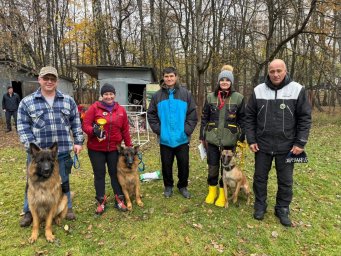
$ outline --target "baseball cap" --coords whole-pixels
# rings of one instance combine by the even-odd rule
[[[48,66],[41,68],[41,69],[39,73],[39,77],[40,77],[44,76],[48,74],[51,74],[57,77],[58,79],[58,73],[56,69],[54,67],[50,66]]]

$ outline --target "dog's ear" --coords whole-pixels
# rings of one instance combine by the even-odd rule
[[[51,151],[54,158],[56,158],[58,154],[58,146],[57,142],[54,142],[50,148],[49,148]]]
[[[134,145],[135,154],[138,154],[140,146],[141,145],[136,145],[135,147]]]
[[[34,158],[37,153],[42,149],[34,143],[30,143],[30,148],[29,148],[31,156]]]

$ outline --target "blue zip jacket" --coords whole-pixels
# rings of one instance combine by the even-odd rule
[[[163,84],[161,89],[154,94],[151,100],[147,113],[148,121],[151,128],[160,138],[160,144],[174,148],[189,142],[190,136],[193,132],[196,126],[198,120],[197,118],[196,105],[192,94],[186,89],[176,84],[173,89],[168,89],[166,85]]]

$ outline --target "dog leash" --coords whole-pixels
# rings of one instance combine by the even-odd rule
[[[75,169],[79,169],[80,167],[80,162],[78,156],[78,154],[74,154],[73,159],[73,166]]]
[[[143,172],[145,169],[145,165],[142,159],[142,153],[140,152],[138,152],[138,158],[140,161],[138,165],[138,168],[140,172]],[[139,166],[142,165],[142,167]]]
[[[241,153],[240,164],[241,169],[244,170],[245,160],[245,148],[247,147],[247,143],[246,142],[242,142],[238,141],[237,143],[237,147],[238,147]]]

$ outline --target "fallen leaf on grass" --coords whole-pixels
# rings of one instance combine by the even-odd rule
[[[85,238],[90,239],[92,238],[92,234],[87,234],[85,237]]]
[[[189,237],[187,236],[185,237],[185,241],[189,246],[191,243],[191,241]]]
[[[277,231],[273,231],[271,234],[271,235],[273,238],[277,238],[279,235]]]
[[[224,251],[224,245],[223,244],[219,244],[215,241],[212,240],[211,243],[213,245],[213,249],[214,247],[218,252],[223,253]]]
[[[35,252],[35,256],[49,255],[48,254],[48,250],[44,250],[42,251],[37,251]]]
[[[202,229],[203,228],[202,224],[199,224],[193,223],[193,226],[198,229]]]
[[[247,228],[252,229],[255,227],[249,224],[247,224]]]

